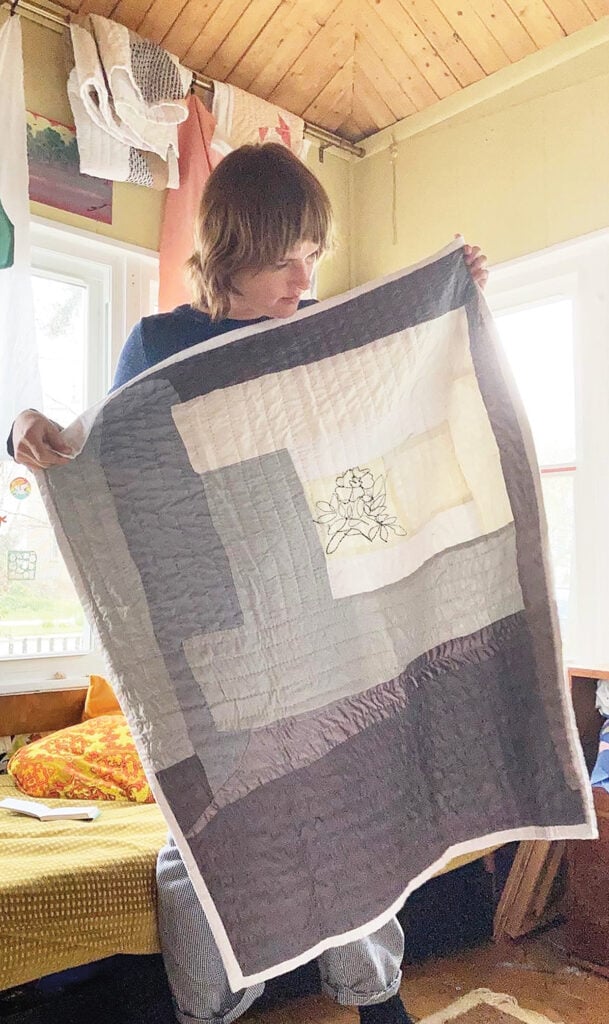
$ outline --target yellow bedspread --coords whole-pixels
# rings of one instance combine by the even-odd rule
[[[42,822],[0,808],[0,990],[49,974],[119,953],[153,953],[159,950],[156,916],[155,866],[157,853],[166,840],[167,827],[157,806],[120,802],[97,802],[101,812],[95,822],[75,821]],[[10,777],[0,775],[0,800],[10,796],[25,799]],[[444,870],[454,869],[489,851],[457,857]],[[93,801],[43,800],[51,806],[92,805]]]
[[[151,953],[159,950],[156,922],[155,864],[157,852],[165,841],[168,829],[157,806],[105,801],[96,803],[101,812],[94,822],[76,821],[41,822],[0,808],[0,990],[35,978],[118,953]],[[10,796],[25,799],[8,776],[0,776],[0,799]],[[44,800],[51,806],[91,805],[91,801]]]

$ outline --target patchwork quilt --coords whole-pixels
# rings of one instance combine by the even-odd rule
[[[278,321],[267,321],[203,343],[153,368],[110,396],[64,432],[80,453],[72,463],[41,475],[40,482],[61,548],[100,640],[153,789],[183,856],[236,990],[285,971],[329,948],[363,936],[383,925],[412,891],[455,855],[509,840],[595,836],[592,804],[561,665],[556,614],[548,578],[546,532],[531,438],[501,357],[487,308],[455,242],[430,260]]]

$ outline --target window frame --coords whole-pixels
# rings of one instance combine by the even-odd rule
[[[132,326],[142,317],[155,311],[158,288],[158,253],[34,216],[31,222],[31,263],[33,272],[87,285],[89,300],[85,388],[87,408],[107,393],[121,348]],[[45,690],[79,688],[86,685],[88,674],[104,672],[103,654],[93,649],[86,653],[58,654],[35,657],[21,656],[0,659],[0,695]]]
[[[609,231],[603,230],[492,267],[486,297],[493,314],[500,314],[559,298],[570,298],[573,304],[574,388],[575,413],[574,536],[568,622],[563,640],[565,664],[601,667],[609,665],[609,594],[609,546],[605,524],[609,521],[609,486],[598,486],[601,473],[606,474],[606,460],[598,438],[609,438],[609,405],[606,382],[609,378],[609,350],[606,340],[609,334]],[[569,472],[570,465],[542,467],[547,472]]]

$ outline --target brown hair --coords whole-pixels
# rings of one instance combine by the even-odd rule
[[[317,244],[320,256],[332,246],[333,226],[331,205],[325,190],[310,170],[290,150],[279,144],[270,143],[259,146],[245,145],[229,153],[210,175],[204,188],[195,227],[195,249],[187,264],[193,291],[193,306],[209,313],[214,320],[227,317],[230,307],[231,280],[235,272],[244,269],[258,269],[281,261],[287,252],[304,239]]]

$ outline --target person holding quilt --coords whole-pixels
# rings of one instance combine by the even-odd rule
[[[188,263],[194,301],[170,312],[146,317],[133,328],[120,355],[113,384],[116,389],[167,358],[211,338],[269,319],[288,318],[314,300],[304,298],[319,260],[333,245],[333,224],[330,200],[315,176],[290,151],[277,143],[243,147],[227,155],[210,176],[203,192],[195,232],[195,250]],[[177,1017],[181,1024],[229,1024],[239,1018],[263,992],[263,983],[235,993],[231,989],[212,932],[172,837],[158,856],[157,873],[159,930],[162,950]],[[413,1024],[399,996],[404,942],[400,925],[395,918],[369,936],[326,951],[317,958],[324,992],[342,1005],[358,1007],[361,1024]],[[27,410],[15,420],[8,452],[27,467],[47,469],[65,462],[70,453],[63,442],[59,427],[34,410]],[[478,247],[465,247],[465,259],[475,282],[483,287],[487,280],[486,259]]]

